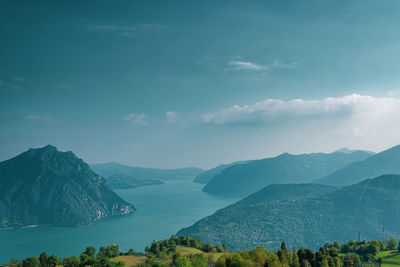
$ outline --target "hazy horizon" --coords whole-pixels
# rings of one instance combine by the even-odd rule
[[[221,162],[216,165],[210,167],[204,168],[199,167],[195,165],[191,166],[183,166],[175,168],[159,168],[155,166],[141,166],[128,163],[119,162],[114,160],[102,162],[90,162],[85,159],[81,157],[73,151],[69,150],[61,150],[57,147],[56,147],[58,151],[65,152],[70,151],[74,153],[77,157],[82,159],[87,163],[90,165],[102,164],[113,163],[134,167],[148,168],[161,169],[169,169],[192,168],[198,168],[206,170],[211,169],[218,166],[222,164],[228,164],[233,162]],[[340,150],[360,151],[364,151],[374,153],[379,153],[383,151],[362,150],[356,149],[351,149],[347,147],[343,147],[330,151],[317,151],[305,153],[295,153],[283,152],[276,155],[273,155],[265,157],[255,158],[244,159],[240,159],[237,161],[256,160],[276,157],[285,153],[288,153],[294,155],[318,153],[329,153],[340,152]],[[53,146],[52,144],[48,144],[40,147],[32,147],[28,149],[39,149],[49,145]],[[12,158],[19,155],[20,154],[25,152],[26,151],[22,151],[11,157]]]

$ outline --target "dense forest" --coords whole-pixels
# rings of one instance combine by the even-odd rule
[[[384,259],[378,256],[384,252],[399,253],[400,249],[395,239],[391,238],[384,241],[373,240],[367,241],[350,241],[344,244],[338,242],[328,243],[314,251],[308,248],[287,248],[285,242],[281,243],[280,249],[274,252],[261,247],[250,250],[244,250],[237,252],[229,252],[225,244],[214,246],[202,243],[196,239],[189,237],[173,235],[170,239],[159,241],[153,241],[150,247],[145,248],[146,253],[138,253],[131,249],[126,252],[120,251],[118,245],[102,247],[97,251],[95,247],[87,247],[79,256],[75,255],[61,259],[54,255],[47,255],[43,253],[38,257],[29,257],[21,261],[12,258],[7,265],[11,267],[54,267],[58,266],[75,267],[93,266],[98,267],[119,267],[128,266],[151,267],[164,267],[168,266],[183,267],[205,267],[209,266],[222,267],[258,266],[277,267],[342,267],[375,266],[384,263]]]
[[[290,248],[304,246],[315,250],[325,243],[331,240],[337,240],[342,243],[357,237],[357,230],[361,232],[364,239],[369,240],[379,239],[384,228],[395,238],[399,238],[400,228],[399,222],[400,218],[400,175],[384,175],[349,186],[336,187],[314,184],[278,184],[270,185],[238,202],[219,210],[212,215],[204,218],[192,225],[179,231],[178,235],[190,236],[206,243],[217,244],[226,243],[230,249],[237,251],[245,249],[253,249],[259,246],[272,250],[277,250],[284,239]]]

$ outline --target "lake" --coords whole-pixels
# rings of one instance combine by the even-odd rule
[[[164,184],[125,190],[116,190],[118,194],[127,201],[134,204],[138,212],[125,216],[108,218],[87,227],[66,227],[44,226],[6,230],[0,230],[0,263],[6,263],[11,258],[21,259],[30,256],[38,256],[43,251],[49,254],[54,254],[61,258],[75,254],[80,254],[88,246],[93,246],[97,248],[117,243],[124,252],[133,247],[136,251],[144,251],[145,246],[149,246],[153,240],[159,240],[168,238],[182,228],[186,227],[224,207],[237,201],[239,199],[229,199],[213,196],[202,191],[203,185],[185,180],[168,181]]]

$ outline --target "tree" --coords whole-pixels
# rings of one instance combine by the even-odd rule
[[[287,254],[286,252],[288,251],[282,250],[278,250],[277,254],[279,258],[279,259],[283,266],[288,266],[289,262],[288,259]]]
[[[378,243],[376,242],[372,242],[371,240],[368,244],[367,248],[367,252],[368,254],[372,254],[374,256],[380,251],[380,247]]]
[[[15,267],[22,267],[22,262],[20,260],[14,259],[10,259],[9,261],[9,265]]]
[[[128,255],[132,255],[132,256],[136,255],[136,251],[134,249],[130,248],[126,254]]]
[[[267,262],[268,258],[268,257],[265,252],[265,248],[263,247],[258,247],[253,250],[249,252],[249,256],[250,256],[252,260],[258,263],[263,266]]]
[[[360,256],[356,254],[352,254],[351,257],[353,261],[355,267],[361,266],[361,261],[359,257]]]
[[[333,246],[340,251],[341,247],[341,245],[338,241],[334,241]]]
[[[92,246],[88,246],[87,248],[86,246],[86,249],[84,253],[90,257],[92,257],[96,255],[96,248]]]
[[[302,266],[304,267],[304,263],[307,259],[307,255],[304,249],[305,248],[300,248],[297,252],[297,253],[299,260],[299,261],[301,265]]]
[[[24,267],[38,267],[40,266],[40,262],[38,258],[34,256],[32,257],[30,257],[23,260],[22,265]]]
[[[80,256],[80,259],[81,265],[86,266],[92,265],[95,261],[94,257],[90,257],[90,256],[84,253],[83,252]]]
[[[314,262],[315,258],[314,252],[311,249],[307,248],[305,249],[306,257],[306,258],[311,265],[314,266]]]
[[[68,267],[79,267],[81,262],[80,263],[80,259],[79,257],[74,255],[74,256],[69,257],[66,261],[66,262],[65,266]]]
[[[190,260],[193,266],[198,267],[208,267],[208,258],[203,254],[197,254],[190,257]]]
[[[60,258],[59,258],[55,255],[50,255],[52,256],[48,257],[48,266],[51,267],[56,267],[58,265],[62,265],[62,262]]]
[[[242,257],[239,253],[231,253],[226,256],[226,267],[240,267],[244,266],[248,267],[257,266],[258,264]]]
[[[294,252],[292,255],[292,260],[290,266],[291,267],[300,267],[300,263],[299,259],[298,254]]]
[[[354,266],[354,262],[351,256],[349,255],[351,254],[346,254],[343,259],[343,266],[346,267],[352,267]]]
[[[342,265],[342,263],[339,257],[335,257],[333,258],[334,262],[334,266],[337,267],[341,267]]]
[[[39,257],[40,265],[42,267],[48,267],[48,258],[45,252],[41,253]]]
[[[173,265],[173,266],[178,267],[191,267],[193,266],[190,260],[188,259],[190,258],[184,257],[178,257],[174,260]]]
[[[280,267],[284,266],[282,264],[279,260],[279,258],[275,253],[271,253],[268,258],[266,264],[264,264],[265,266],[272,267]]]
[[[332,257],[338,257],[339,253],[338,249],[335,247],[331,248],[329,251],[329,255]]]
[[[394,250],[396,249],[397,241],[396,239],[392,238],[391,237],[388,241],[388,249],[390,250]]]

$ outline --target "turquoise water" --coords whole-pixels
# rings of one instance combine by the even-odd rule
[[[11,258],[24,258],[30,256],[38,256],[43,251],[49,254],[54,254],[60,257],[69,256],[73,254],[80,254],[87,246],[92,245],[97,248],[112,244],[119,244],[121,250],[127,251],[130,247],[140,252],[153,241],[168,238],[182,228],[190,225],[200,219],[213,213],[217,210],[236,201],[235,199],[226,199],[213,196],[203,192],[202,185],[188,181],[178,181],[169,181],[162,185],[158,185],[126,190],[118,190],[117,192],[121,197],[135,205],[137,212],[126,216],[109,218],[87,227],[65,227],[43,226],[32,228],[5,230],[0,230],[0,263],[6,263]]]

